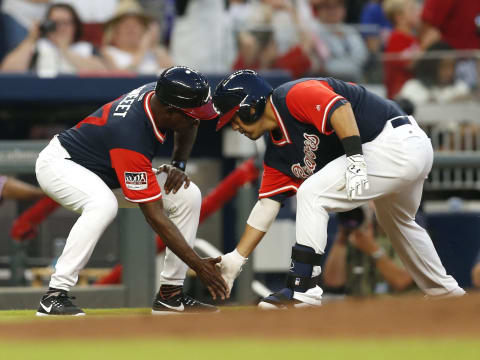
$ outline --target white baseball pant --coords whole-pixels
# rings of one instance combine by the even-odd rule
[[[447,274],[427,232],[415,222],[415,216],[420,204],[424,182],[431,169],[433,161],[433,149],[429,138],[412,117],[408,117],[411,123],[394,128],[389,120],[383,130],[373,141],[363,144],[363,151],[367,166],[370,188],[353,201],[348,200],[346,190],[337,191],[338,187],[345,182],[345,170],[348,164],[345,156],[339,157],[310,177],[299,188],[297,194],[296,237],[297,243],[311,247],[318,253],[323,254],[326,246],[328,217],[328,212],[344,212],[360,206],[370,200],[374,201],[377,219],[389,238],[395,250],[416,283],[424,293],[431,296],[448,295],[462,295],[466,292],[458,286],[455,279]],[[321,300],[322,290],[318,286],[303,293],[295,292],[294,297],[305,302],[315,304]],[[318,275],[321,270],[319,266],[314,266],[313,276]]]
[[[125,208],[138,207],[138,204],[127,201],[124,197],[121,189],[111,190],[96,174],[72,161],[65,159],[71,157],[55,136],[48,146],[40,153],[36,163],[36,173],[39,184],[46,194],[66,208],[81,214],[69,233],[64,250],[58,260],[50,282],[49,286],[67,291],[76,284],[79,272],[87,263],[99,239],[108,225],[112,222],[117,213],[118,207]],[[166,173],[161,173],[156,177],[162,190],[162,200],[165,213],[173,223],[177,226],[189,245],[193,247],[199,222],[201,203],[201,194],[199,188],[193,183],[186,189],[182,187],[176,194],[167,194],[163,192],[163,186],[167,177]],[[189,267],[167,248],[164,265],[160,280],[160,284],[182,285]]]

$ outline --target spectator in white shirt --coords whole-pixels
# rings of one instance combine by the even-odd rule
[[[20,45],[7,55],[0,66],[0,70],[6,72],[25,72],[31,70],[35,72],[40,76],[55,76],[59,74],[72,74],[80,72],[92,72],[105,70],[105,66],[99,57],[95,55],[95,50],[92,44],[80,41],[82,29],[82,24],[75,10],[70,5],[57,3],[49,7],[45,20],[41,25],[35,25],[31,28],[28,36]]]
[[[156,74],[164,69],[174,65],[165,47],[160,44],[160,27],[152,18],[146,15],[140,5],[134,1],[122,1],[117,9],[116,14],[106,25],[105,38],[105,45],[102,50],[102,54],[110,70],[123,70],[135,72],[143,74]]]

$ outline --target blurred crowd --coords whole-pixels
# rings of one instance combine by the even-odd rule
[[[31,72],[47,77],[63,74],[95,74],[108,72],[112,75],[125,73],[156,74],[173,64],[181,64],[193,67],[205,73],[225,73],[233,69],[247,68],[263,71],[286,71],[294,78],[309,76],[331,76],[353,82],[384,83],[387,97],[406,99],[415,105],[434,101],[449,102],[471,98],[477,92],[480,63],[478,53],[480,46],[480,2],[467,0],[164,0],[0,0],[0,72]]]

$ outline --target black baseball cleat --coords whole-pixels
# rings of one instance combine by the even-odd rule
[[[212,305],[206,304],[199,301],[183,293],[183,289],[177,293],[165,299],[165,298],[160,295],[160,292],[157,294],[152,307],[152,315],[167,315],[171,314],[194,313],[210,313],[219,312],[218,308]]]
[[[36,316],[50,316],[54,315],[79,316],[84,316],[85,313],[70,301],[76,297],[69,296],[67,291],[58,289],[54,290],[50,290],[42,297]]]
[[[309,305],[293,298],[293,291],[289,288],[285,288],[264,298],[259,302],[258,307],[261,309],[266,310],[285,309],[307,306]]]

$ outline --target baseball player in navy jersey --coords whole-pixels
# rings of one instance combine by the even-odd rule
[[[253,140],[260,138],[264,134],[268,134],[264,163],[264,171],[258,201],[251,212],[244,232],[236,249],[222,257],[220,265],[222,274],[230,289],[244,262],[268,230],[285,198],[297,194],[296,242],[292,250],[292,261],[285,288],[263,299],[258,306],[265,308],[282,308],[288,306],[313,306],[321,304],[322,290],[319,286],[320,262],[326,246],[328,212],[346,212],[373,199],[378,220],[405,266],[419,287],[429,296],[459,296],[465,294],[453,277],[447,275],[427,232],[414,221],[421,199],[424,181],[432,167],[433,152],[430,140],[417,124],[414,118],[405,114],[397,105],[368,91],[362,86],[330,78],[307,78],[289,82],[273,90],[258,74],[250,70],[242,70],[229,75],[219,83],[213,97],[214,105],[221,114],[216,129],[230,123],[233,129]]]
[[[36,163],[36,173],[39,184],[46,194],[66,208],[81,214],[69,233],[63,253],[59,258],[47,292],[41,299],[37,315],[84,315],[83,311],[72,302],[68,292],[77,282],[79,272],[87,263],[98,240],[106,228],[116,216],[118,207],[139,207],[150,225],[161,237],[168,247],[160,281],[161,285],[154,301],[152,313],[157,314],[190,311],[217,311],[215,307],[198,301],[183,293],[183,283],[188,265],[193,269],[208,288],[213,298],[226,298],[228,289],[216,266],[220,259],[200,259],[192,249],[199,221],[201,195],[197,186],[190,181],[184,170],[196,137],[199,121],[216,118],[217,114],[211,101],[210,88],[204,77],[194,70],[184,67],[172,67],[163,72],[156,83],[150,83],[136,89],[105,105],[73,127],[57,135],[40,154]],[[171,165],[165,165],[157,170],[152,169],[152,161],[157,149],[164,143],[167,129],[173,131],[174,145]]]

